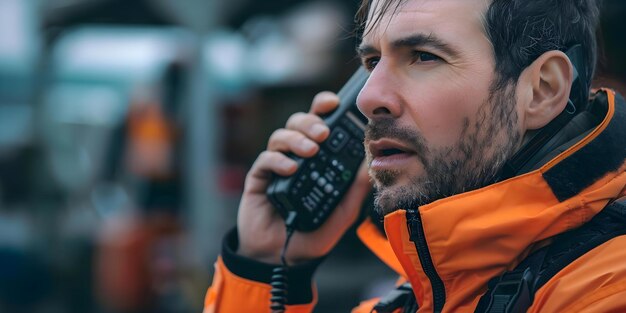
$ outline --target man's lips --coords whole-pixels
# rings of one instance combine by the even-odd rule
[[[399,141],[387,138],[385,138],[371,142],[367,145],[372,157],[370,165],[370,169],[374,170],[395,169],[405,167],[412,161],[412,157],[416,155],[415,151],[405,144]]]
[[[407,155],[411,155],[416,153],[412,150],[408,146],[397,141],[390,139],[381,139],[379,140],[370,142],[368,145],[368,148],[373,159],[382,158],[386,158],[402,154]]]

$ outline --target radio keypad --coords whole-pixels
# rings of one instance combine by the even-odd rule
[[[345,130],[341,127],[336,127],[332,132],[328,139],[327,140],[328,146],[333,152],[337,152],[343,148],[347,142],[349,138],[348,135]]]
[[[353,137],[361,138],[364,132],[345,117],[340,122],[341,126],[335,128],[314,160],[310,160],[307,166],[301,169],[305,172],[300,175],[300,180],[294,184],[291,190],[292,194],[299,194],[303,191],[309,190],[308,194],[304,194],[300,201],[311,215],[311,219],[314,224],[323,223],[327,216],[338,203],[341,193],[357,168],[353,163],[354,158],[360,160],[364,156],[363,143]]]

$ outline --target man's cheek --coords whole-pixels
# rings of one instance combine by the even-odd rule
[[[442,146],[446,146],[458,140],[464,128],[467,128],[467,121],[472,120],[471,116],[476,110],[473,109],[474,105],[466,98],[459,98],[450,95],[442,97],[433,97],[429,99],[430,105],[417,108],[412,112],[413,118],[417,127],[428,142],[434,144]]]

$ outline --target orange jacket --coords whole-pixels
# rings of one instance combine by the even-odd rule
[[[419,306],[418,312],[434,312],[434,306],[439,306],[442,312],[473,312],[490,279],[512,269],[532,251],[546,244],[551,237],[577,227],[588,221],[611,201],[626,195],[626,106],[623,99],[617,100],[613,91],[603,90],[596,95],[596,100],[609,105],[604,119],[597,127],[566,150],[536,170],[480,189],[446,198],[421,207],[414,217],[422,226],[420,234],[425,244],[418,251],[407,226],[407,211],[400,210],[386,216],[384,222],[388,241],[377,232],[372,224],[365,222],[357,232],[371,250],[403,277],[410,281]],[[626,312],[626,235],[608,241],[571,263],[538,290],[529,312]],[[228,270],[220,258],[216,263],[214,280],[206,296],[205,312],[265,312],[269,310],[270,286],[239,277]],[[288,313],[311,312],[316,301],[315,294],[311,303],[286,307]],[[363,302],[353,313],[370,312],[377,300]],[[426,274],[424,268],[431,268],[430,276]],[[412,236],[417,236],[413,227]]]

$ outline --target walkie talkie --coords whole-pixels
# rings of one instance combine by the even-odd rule
[[[289,212],[297,212],[295,227],[298,231],[308,232],[313,231],[323,224],[342,198],[352,183],[364,156],[363,142],[365,125],[367,124],[367,118],[361,114],[356,105],[356,98],[367,80],[369,74],[364,68],[360,67],[337,94],[340,99],[339,107],[329,115],[322,118],[330,130],[330,136],[320,145],[320,149],[316,155],[310,158],[300,158],[296,156],[291,156],[298,164],[298,169],[296,173],[288,177],[276,176],[267,189],[267,196],[283,218],[287,218]]]

